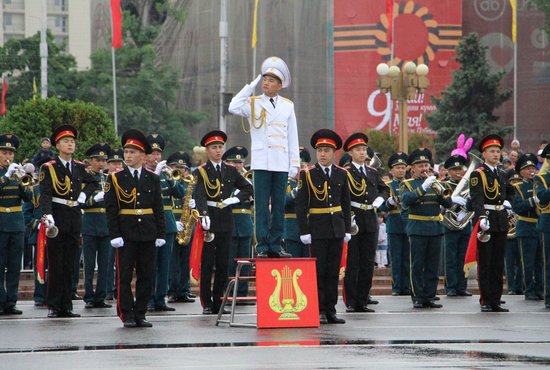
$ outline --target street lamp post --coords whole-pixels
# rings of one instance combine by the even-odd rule
[[[417,92],[422,93],[429,85],[428,75],[429,69],[427,65],[423,64],[416,66],[415,63],[408,61],[400,70],[398,66],[390,66],[385,63],[381,63],[377,66],[376,70],[379,76],[377,80],[377,85],[380,89],[380,92],[384,94],[389,91],[391,95],[391,99],[399,101],[399,151],[404,152],[408,152],[408,122],[407,101],[415,98]]]

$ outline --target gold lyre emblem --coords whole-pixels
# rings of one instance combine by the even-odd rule
[[[299,320],[297,313],[303,311],[307,306],[307,298],[301,290],[298,284],[298,279],[302,274],[302,269],[297,269],[293,272],[287,265],[280,271],[274,268],[271,273],[275,278],[276,282],[276,286],[269,298],[269,307],[275,312],[282,313],[278,320]]]

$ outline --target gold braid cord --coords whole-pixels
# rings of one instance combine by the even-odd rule
[[[251,126],[255,128],[255,129],[259,129],[262,128],[265,123],[266,119],[266,111],[263,107],[259,117],[255,117],[255,100],[259,97],[251,97]],[[256,120],[260,120],[260,124],[256,126]]]
[[[51,164],[48,168],[52,181],[53,187],[55,191],[58,195],[63,196],[67,195],[70,192],[71,188],[71,184],[69,176],[65,176],[64,183],[61,183],[57,177],[55,170]]]
[[[328,183],[325,179],[324,184],[324,185],[322,190],[318,190],[312,182],[311,178],[311,174],[308,170],[306,173],[306,178],[309,186],[312,190],[316,198],[320,201],[324,201],[327,199],[328,195]]]
[[[204,168],[200,167],[199,169],[198,167],[199,173],[200,173],[204,183],[207,196],[212,199],[217,197],[220,193],[221,192],[221,188],[219,179],[216,178],[216,180],[215,184],[213,184],[208,180],[208,176]],[[215,193],[211,194],[210,190],[215,191]]]
[[[115,173],[112,176],[112,180],[113,186],[115,190],[119,207],[120,209],[120,202],[127,203],[125,204],[134,203],[134,208],[135,208],[137,197],[137,189],[134,187],[132,191],[128,193],[123,189],[122,189],[118,183],[118,180]]]
[[[493,187],[489,187],[486,175],[483,171],[479,171],[481,178],[485,197],[490,200],[494,200],[499,194],[499,183],[497,179],[496,178]],[[495,194],[491,197],[490,195],[491,193]]]
[[[537,213],[539,214],[543,211],[545,211],[550,210],[550,202],[545,206],[544,207],[539,204],[537,204]],[[548,189],[548,185],[546,181],[543,176],[545,175],[543,174],[537,174],[537,175],[540,179],[544,188],[544,189]],[[537,191],[539,186],[540,185],[536,182],[535,181],[533,191],[535,195]]]
[[[365,194],[366,190],[366,182],[364,178],[362,178],[360,183],[354,179],[354,178],[350,172],[346,171],[347,173],[349,187],[351,194],[357,197],[363,196]]]

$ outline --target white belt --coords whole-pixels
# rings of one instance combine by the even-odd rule
[[[224,206],[222,202],[207,201],[207,205],[212,207],[221,208],[219,209],[224,208]]]
[[[484,209],[489,210],[500,211],[505,209],[505,206],[503,205],[484,205]]]
[[[358,208],[362,210],[371,210],[375,208],[371,205],[357,202],[351,201],[350,203],[352,207]]]
[[[79,206],[79,203],[75,200],[68,200],[56,197],[53,197],[51,198],[53,203],[56,203],[68,206],[69,207],[74,207]]]

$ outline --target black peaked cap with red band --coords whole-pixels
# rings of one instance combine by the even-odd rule
[[[121,139],[121,143],[123,148],[130,147],[140,150],[148,154],[152,154],[152,149],[150,145],[147,140],[146,136],[140,131],[136,129],[130,129],[125,131]]]
[[[320,129],[313,134],[310,141],[311,146],[316,149],[321,146],[326,146],[334,148],[336,150],[342,148],[342,139],[337,133],[332,130],[328,129]]]

